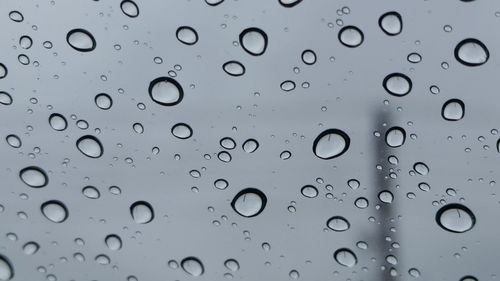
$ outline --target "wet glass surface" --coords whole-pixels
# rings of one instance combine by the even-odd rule
[[[0,6],[0,139],[0,178],[0,280],[316,280],[497,280],[500,255],[498,218],[500,202],[496,195],[500,154],[497,72],[499,67],[500,40],[495,31],[500,24],[500,4],[493,0],[365,1],[288,0],[70,1],[6,1]]]

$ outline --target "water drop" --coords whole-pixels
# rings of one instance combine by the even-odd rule
[[[56,113],[54,113],[49,116],[49,123],[52,128],[57,131],[62,131],[66,129],[67,127],[67,123],[66,119],[63,115]]]
[[[76,50],[82,52],[89,52],[95,49],[96,45],[96,41],[91,33],[83,29],[77,28],[79,29],[74,29],[68,32],[66,39],[69,45]]]
[[[46,186],[48,183],[48,178],[46,172],[42,169],[38,167],[34,166],[30,166],[23,169],[19,172],[19,175],[22,181],[29,186],[35,188],[40,188]]]
[[[383,14],[379,19],[379,25],[383,32],[390,36],[394,36],[400,34],[403,28],[403,24],[402,19],[400,14],[394,11],[393,11]]]
[[[392,127],[386,132],[385,139],[387,145],[394,148],[397,147],[401,146],[405,143],[406,137],[406,133],[404,129],[400,127]]]
[[[349,249],[345,248],[342,248],[337,250],[334,254],[334,258],[340,265],[348,267],[353,267],[357,262],[357,258],[355,254]]]
[[[441,112],[442,117],[446,120],[451,121],[457,121],[463,118],[464,117],[465,109],[465,105],[462,100],[456,99],[451,99],[447,101],[446,101],[443,106]]]
[[[94,99],[95,103],[100,109],[107,110],[111,108],[113,103],[112,99],[109,95],[104,93],[99,93],[101,94],[96,95]]]
[[[242,146],[243,150],[248,153],[252,153],[256,151],[258,149],[259,145],[259,143],[254,139],[249,139],[245,141]]]
[[[242,76],[245,72],[246,71],[244,65],[237,61],[232,60],[234,61],[229,61],[223,64],[222,69],[228,74],[232,76]]]
[[[306,185],[301,188],[301,192],[303,196],[309,198],[313,198],[318,196],[318,192],[317,188],[311,185]]]
[[[411,79],[407,76],[401,73],[393,73],[386,76],[383,81],[383,86],[386,91],[390,94],[396,96],[404,96],[410,93],[410,92],[412,88],[412,83]]]
[[[460,279],[460,281],[478,281],[478,279],[476,277],[468,275],[469,276],[465,276]]]
[[[177,39],[182,43],[188,45],[194,45],[198,40],[198,35],[196,31],[191,27],[187,26],[182,26],[177,29],[176,34]]]
[[[46,202],[41,205],[41,210],[44,216],[49,220],[56,223],[60,223],[64,222],[67,218],[68,216],[68,212],[66,206],[61,202],[56,200],[52,200]]]
[[[100,197],[100,193],[97,188],[96,188],[93,186],[87,186],[82,189],[82,194],[88,198],[91,199],[97,199]]]
[[[28,242],[23,245],[23,252],[27,255],[32,255],[37,253],[38,251],[40,247],[39,247],[38,243],[31,241],[32,242]]]
[[[24,49],[29,49],[32,45],[33,41],[32,40],[29,36],[25,35],[23,36],[21,36],[19,40],[19,45]]]
[[[22,145],[21,139],[16,135],[11,134],[6,137],[6,140],[9,145],[14,148],[20,148]]]
[[[178,123],[172,127],[171,132],[174,136],[180,139],[187,139],[191,137],[193,133],[193,132],[190,126],[184,123]]]
[[[313,65],[316,61],[316,55],[314,51],[308,49],[303,51],[301,57],[303,62],[308,65]]]
[[[280,157],[282,160],[286,160],[290,158],[291,158],[292,155],[290,151],[286,151],[286,150],[280,153]]]
[[[319,134],[316,138],[313,143],[313,151],[316,156],[322,159],[332,159],[338,157],[343,154],[347,151],[350,145],[350,139],[348,135],[344,132],[338,129],[328,129]]]
[[[4,64],[0,63],[0,79],[2,79],[6,77],[8,73],[8,69],[7,68]],[[11,96],[7,93],[2,91],[2,95],[8,95],[10,100],[13,100],[9,97]],[[3,100],[5,100],[4,96],[2,99]],[[1,103],[5,104],[7,103],[3,102]],[[9,104],[12,102],[8,103]]]
[[[121,238],[117,235],[113,234],[111,234],[105,237],[105,243],[110,250],[115,251],[120,250],[122,246],[122,242]]]
[[[152,100],[157,103],[161,105],[168,106],[172,106],[180,103],[183,98],[184,93],[183,89],[179,83],[175,80],[169,77],[159,77],[150,82],[149,89],[149,94]]]
[[[17,22],[22,22],[24,19],[23,15],[18,11],[12,11],[9,13],[9,17],[12,21]]]
[[[211,6],[216,6],[222,3],[225,0],[205,0],[206,3]]]
[[[236,143],[235,142],[232,138],[228,137],[225,137],[221,139],[219,143],[224,148],[230,150],[234,149],[236,147]]]
[[[189,274],[196,277],[201,276],[204,272],[204,267],[202,263],[198,258],[192,257],[186,257],[188,258],[184,258],[181,262],[181,266],[184,271]]]
[[[413,52],[415,53],[411,53],[407,56],[407,60],[412,63],[416,63],[414,64],[421,62],[422,58],[420,54]]]
[[[148,202],[142,201],[138,201],[134,203],[133,203],[130,208],[131,215],[133,219],[136,223],[142,224],[146,224],[150,222],[154,219],[154,212],[152,207]]]
[[[289,8],[293,7],[297,5],[301,2],[303,1],[301,0],[279,0],[279,3],[284,7]]]
[[[424,163],[420,162],[416,162],[413,167],[413,168],[418,174],[423,175],[427,175],[429,173],[429,169],[427,165]]]
[[[228,183],[225,179],[218,179],[214,182],[214,186],[218,189],[223,190],[227,188],[229,184]]]
[[[236,212],[240,215],[244,217],[253,217],[259,215],[263,211],[265,207],[267,202],[267,198],[263,192],[257,189],[253,188],[246,188],[237,193],[233,200],[232,199],[231,205]]]
[[[125,0],[121,2],[120,7],[123,13],[129,17],[134,18],[138,16],[139,14],[139,9],[136,3],[130,0]]]
[[[229,259],[225,261],[224,264],[227,269],[234,272],[238,271],[240,267],[239,268],[239,263],[234,259]]]
[[[345,46],[352,48],[358,47],[359,46],[363,43],[364,37],[363,32],[358,28],[354,26],[345,26],[339,31],[338,36],[339,41]]]
[[[328,219],[327,223],[327,227],[332,230],[339,232],[342,232],[347,230],[350,228],[350,224],[346,218],[339,216],[335,216]]]
[[[366,198],[362,197],[360,197],[356,199],[354,203],[356,207],[361,208],[359,209],[364,209],[368,207],[369,206],[369,202]]]
[[[258,28],[252,27],[244,30],[240,33],[239,38],[240,44],[246,52],[254,56],[258,56],[262,55],[265,51],[267,47],[268,42],[268,38],[265,32]]]
[[[478,66],[483,64],[487,62],[489,58],[489,52],[485,45],[481,41],[472,38],[468,38],[463,40],[456,45],[454,52],[455,58],[461,63],[467,66]]]
[[[86,135],[81,137],[77,140],[76,145],[79,151],[85,155],[91,158],[98,158],[102,156],[103,152],[103,148],[101,142],[95,137],[90,135]]]
[[[460,204],[453,203],[444,206],[440,208],[436,214],[436,221],[440,227],[441,227],[445,230],[456,233],[462,233],[471,230],[475,224],[476,220],[474,215],[470,209],[465,206]]]
[[[11,280],[14,276],[14,271],[13,267],[10,262],[5,256],[1,255],[0,256],[0,280],[5,281]]]
[[[7,105],[13,104],[12,103],[12,97],[6,92],[0,91],[0,104]],[[0,79],[2,78],[6,76],[4,76],[2,77],[2,66],[0,63]]]

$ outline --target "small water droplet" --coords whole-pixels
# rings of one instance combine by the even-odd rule
[[[111,234],[105,237],[105,243],[110,250],[115,251],[120,250],[122,246],[122,242],[121,238],[117,235],[113,234]]]
[[[17,22],[22,22],[24,20],[24,16],[20,13],[22,12],[16,11],[12,11],[9,13],[9,17],[12,21]]]
[[[296,86],[295,82],[294,82],[290,80],[286,80],[280,84],[280,87],[283,91],[288,92],[294,90]]]
[[[0,256],[0,280],[5,281],[11,280],[14,276],[14,270],[12,265],[8,259],[5,256],[1,255]]]
[[[284,7],[289,8],[293,7],[297,5],[301,2],[303,1],[301,0],[279,0],[279,3]]]
[[[23,245],[23,252],[27,255],[33,255],[37,253],[38,251],[40,247],[39,247],[38,243],[31,241],[32,242],[28,242]],[[1,278],[0,280],[2,280]]]
[[[245,141],[242,146],[243,150],[248,153],[252,153],[256,151],[258,149],[259,145],[259,143],[254,139],[249,139]]]
[[[318,196],[318,192],[317,188],[311,185],[306,185],[301,188],[301,192],[304,197],[310,198],[314,198]]]
[[[240,267],[238,262],[234,259],[229,259],[225,261],[224,264],[227,269],[234,272],[238,271]]]
[[[21,139],[16,135],[11,134],[6,137],[6,140],[9,145],[14,148],[20,148],[22,145]]]
[[[82,194],[88,198],[91,199],[97,199],[100,197],[100,193],[97,188],[96,188],[93,186],[87,186],[82,189]]]
[[[225,1],[223,0],[205,0],[206,3],[211,6],[216,6],[222,3],[223,2]]]
[[[4,105],[8,105],[12,104],[12,97],[6,92],[0,91],[0,103]],[[6,77],[4,76],[2,77],[2,66],[0,63],[0,80],[1,78]],[[6,75],[6,72],[4,72],[5,74]]]
[[[20,37],[19,41],[19,45],[24,49],[29,49],[32,45],[33,41],[32,41],[31,37],[27,36],[28,35],[24,35]]]
[[[218,179],[214,182],[214,186],[218,189],[223,190],[227,188],[229,184],[228,183],[225,179]]]
[[[308,65],[312,65],[316,62],[317,58],[315,52],[311,50],[308,49],[303,51],[301,57],[303,62]]]

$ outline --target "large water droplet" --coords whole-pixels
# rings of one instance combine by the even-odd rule
[[[91,33],[83,29],[77,28],[79,29],[74,29],[68,32],[66,39],[69,45],[75,49],[76,50],[82,52],[89,52],[95,49],[96,45],[96,41]]]
[[[105,243],[110,250],[115,251],[120,250],[122,246],[122,242],[121,238],[117,235],[113,234],[111,234],[105,237]]]
[[[193,276],[201,276],[204,272],[204,267],[202,263],[198,258],[194,257],[187,257],[181,261],[181,266],[184,271],[189,274]]]
[[[52,200],[46,202],[41,205],[41,210],[44,216],[49,220],[56,223],[60,223],[64,222],[67,218],[68,216],[68,212],[66,206],[61,202],[56,200]]]
[[[2,63],[0,63],[0,79],[2,79],[6,77],[8,73],[8,70],[6,66]],[[8,95],[7,93],[2,91],[1,93],[4,93]],[[4,102],[1,103],[5,104]],[[9,96],[10,98],[10,95]]]
[[[193,132],[190,126],[184,123],[178,123],[172,127],[171,132],[174,136],[180,139],[187,139],[191,137],[193,133]]]
[[[159,77],[150,82],[149,89],[149,94],[152,100],[157,103],[161,105],[168,106],[172,106],[177,104],[181,102],[184,94],[183,89],[179,83],[175,80],[169,77]]]
[[[9,13],[9,17],[12,21],[17,22],[22,22],[24,19],[24,17],[21,12],[17,11],[12,11]]]
[[[401,73],[393,73],[386,76],[383,81],[383,86],[386,91],[390,94],[396,96],[404,96],[410,93],[410,92],[412,88],[412,83],[411,79],[407,76]]]
[[[229,259],[224,262],[225,267],[229,270],[235,272],[239,270],[239,263],[234,259]]]
[[[332,230],[339,232],[342,232],[347,230],[350,228],[350,224],[346,218],[339,216],[333,216],[335,217],[331,217],[327,222],[327,227]]]
[[[357,47],[361,45],[364,39],[364,36],[362,31],[358,28],[354,26],[345,26],[339,31],[338,36],[339,41],[345,46],[352,48],[353,48]]]
[[[38,167],[34,166],[30,166],[23,169],[19,172],[19,175],[22,181],[29,186],[34,188],[38,188],[46,186],[48,183],[48,179],[47,175],[44,170]]]
[[[313,198],[318,196],[318,192],[317,188],[311,185],[306,185],[301,188],[301,192],[303,196],[309,198]]]
[[[240,62],[236,61],[232,60],[234,61],[229,61],[223,64],[222,69],[228,74],[232,76],[242,76],[245,72],[245,67]]]
[[[102,156],[103,152],[103,148],[101,142],[95,137],[90,135],[86,135],[81,137],[77,140],[76,145],[79,151],[85,155],[91,158],[98,158]]]
[[[134,203],[133,203],[130,208],[131,215],[133,219],[136,223],[143,224],[145,224],[151,222],[154,218],[154,212],[152,207],[148,202],[142,201],[138,201]]]
[[[357,262],[357,258],[355,254],[349,249],[345,248],[342,248],[335,251],[334,256],[335,259],[340,265],[348,267],[353,267]]]
[[[341,155],[347,151],[350,145],[350,139],[348,135],[344,132],[338,129],[328,129],[319,134],[316,138],[313,143],[313,151],[316,156],[322,159],[331,159],[337,157]]]
[[[97,199],[100,197],[100,193],[97,188],[96,188],[93,186],[87,186],[82,189],[82,191],[83,195],[90,199]]]
[[[139,14],[139,9],[136,3],[130,0],[125,0],[121,2],[120,7],[123,13],[129,17],[134,18],[138,16]]]
[[[385,140],[388,146],[393,147],[398,147],[403,145],[406,139],[406,133],[404,129],[400,127],[392,127],[387,131],[385,136]]]
[[[222,3],[225,0],[205,0],[206,3],[211,6],[216,6]]]
[[[448,231],[456,233],[462,233],[471,230],[475,224],[476,220],[474,215],[470,209],[465,206],[460,204],[453,203],[444,206],[440,208],[436,214],[436,220],[439,226]]]
[[[267,48],[268,40],[267,34],[262,30],[258,28],[252,27],[253,28],[248,28],[244,30],[240,33],[239,38],[240,43],[244,50],[250,54],[255,56],[259,56],[263,54]]]
[[[6,140],[9,145],[14,148],[18,148],[22,146],[22,143],[20,138],[16,135],[11,134],[6,137]]]
[[[310,50],[304,50],[302,53],[301,57],[303,62],[308,65],[313,65],[316,61],[316,55],[314,51]]]
[[[112,99],[109,95],[104,93],[99,93],[101,94],[96,95],[94,99],[95,103],[100,109],[107,110],[111,108],[113,103]]]
[[[2,281],[6,281],[11,280],[14,276],[14,271],[13,267],[10,262],[5,256],[1,255],[0,256],[0,280]]]
[[[462,100],[456,99],[450,99],[444,103],[441,113],[443,118],[446,120],[451,121],[457,121],[463,118],[464,117],[465,109],[465,105]]]
[[[403,28],[403,24],[402,19],[400,14],[394,11],[393,11],[383,14],[379,19],[379,25],[383,32],[390,36],[394,36],[400,34]]]
[[[177,29],[176,34],[177,39],[182,43],[188,45],[194,45],[198,40],[198,35],[196,31],[192,27],[186,26],[182,26]]]
[[[66,129],[67,127],[67,123],[66,119],[63,115],[56,113],[54,113],[49,116],[49,123],[52,128],[57,131],[62,131]]]
[[[253,188],[246,188],[237,193],[233,200],[232,199],[231,205],[236,212],[242,216],[247,217],[253,217],[259,215],[263,211],[265,207],[267,202],[267,198],[263,192],[257,189]]]
[[[486,46],[480,41],[472,38],[468,38],[463,40],[456,45],[454,52],[455,58],[461,63],[467,66],[478,66],[483,64],[487,62],[489,58],[489,52]]]
[[[248,153],[252,153],[256,151],[258,149],[259,145],[259,143],[254,139],[249,139],[245,141],[242,146],[243,150]]]
[[[31,241],[33,242],[27,242],[27,243],[23,245],[23,252],[27,255],[32,255],[39,251],[39,247],[38,243]]]
[[[303,1],[301,0],[279,0],[279,3],[283,6],[287,8],[289,8],[293,7],[297,5],[301,2]]]

